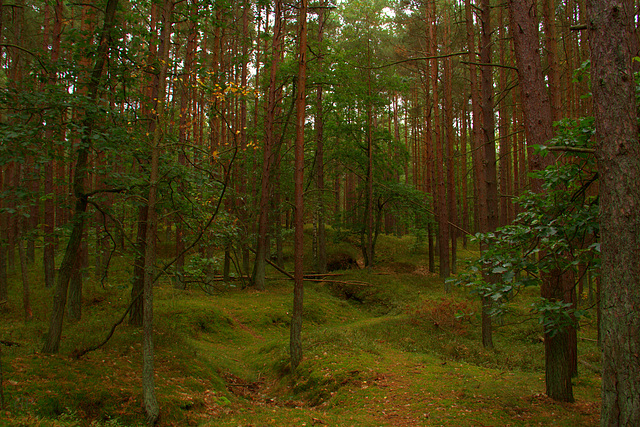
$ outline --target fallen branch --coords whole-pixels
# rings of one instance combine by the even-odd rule
[[[103,341],[98,344],[81,350],[77,349],[72,352],[71,357],[75,359],[79,359],[83,356],[92,351],[95,351],[103,346],[110,340],[114,333],[116,328],[122,323],[132,308],[137,299],[142,296],[143,291],[140,291],[136,297],[132,298],[131,302],[121,317],[117,322],[113,324],[107,336]]]
[[[338,281],[334,280],[312,279],[305,279],[305,281],[316,282],[321,282],[332,284],[352,285],[355,286],[365,286],[369,287],[374,286],[371,284],[366,282],[356,281]]]
[[[340,281],[330,280],[331,283],[359,286],[374,286],[366,282],[350,281]],[[291,280],[295,280],[293,275],[285,270],[281,268],[274,263],[268,259],[264,259],[277,270],[288,277]],[[327,280],[321,279],[317,279],[305,277],[304,280],[310,282],[327,282]],[[249,250],[255,254],[255,250],[249,247]],[[341,273],[334,273],[335,276]]]

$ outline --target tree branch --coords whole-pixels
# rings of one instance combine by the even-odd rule
[[[463,52],[456,52],[448,54],[432,56],[428,57],[421,57],[409,58],[378,66],[361,66],[350,64],[356,68],[362,69],[366,69],[371,70],[380,69],[400,64],[409,62],[418,61],[422,61],[434,59],[442,59],[455,56],[461,56],[469,53],[465,51]]]

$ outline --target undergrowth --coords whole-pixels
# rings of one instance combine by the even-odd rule
[[[280,426],[303,425],[371,426],[390,425],[529,425],[553,421],[558,425],[596,425],[598,416],[599,354],[595,341],[595,322],[586,322],[580,332],[580,375],[575,381],[577,404],[557,404],[544,398],[544,347],[537,319],[530,316],[528,304],[536,298],[535,291],[524,297],[513,310],[495,323],[495,350],[485,350],[480,343],[479,301],[462,288],[445,295],[442,281],[426,270],[426,255],[410,237],[381,236],[377,247],[380,262],[372,271],[351,269],[335,273],[322,283],[306,283],[303,338],[305,357],[299,367],[292,371],[287,353],[293,284],[287,280],[270,280],[266,291],[259,292],[230,288],[213,296],[196,289],[176,291],[169,280],[160,281],[156,290],[156,383],[163,425],[199,425],[218,426],[257,425]],[[52,291],[34,286],[33,302],[34,320],[23,323],[17,274],[13,273],[10,302],[3,307],[0,330],[4,404],[0,425],[43,426],[134,426],[144,424],[141,391],[141,331],[124,323],[105,346],[77,360],[69,357],[73,351],[99,342],[128,305],[130,267],[124,256],[114,260],[113,272],[104,284],[89,276],[85,282],[83,319],[77,323],[66,322],[60,355],[44,355],[39,352],[47,327]],[[357,256],[357,249],[346,239],[336,244],[339,251]],[[33,284],[39,283],[39,265],[28,271]],[[473,252],[461,250],[461,257],[473,256]]]

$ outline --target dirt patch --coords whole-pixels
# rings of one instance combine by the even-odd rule
[[[332,271],[354,269],[359,269],[359,266],[357,260],[349,254],[340,252],[342,253],[336,253],[329,255],[327,262],[327,270]]]
[[[416,272],[416,266],[410,263],[402,262],[391,262],[382,267],[382,270],[389,273],[410,274]]]
[[[264,382],[260,381],[253,381],[253,382],[245,380],[229,372],[220,372],[220,376],[224,379],[228,391],[237,396],[250,400],[257,400],[260,395],[260,391]]]

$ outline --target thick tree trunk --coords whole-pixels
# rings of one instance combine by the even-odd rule
[[[551,103],[545,84],[541,63],[535,0],[509,0],[510,21],[513,35],[521,96],[528,146],[543,145],[553,137]],[[558,339],[545,332],[546,388],[547,393],[553,400],[566,401],[573,401],[571,378],[572,374],[571,363],[571,351],[569,347],[573,343],[568,339]],[[546,298],[563,300],[564,296],[561,278],[551,272],[542,276],[541,295]],[[541,170],[552,161],[551,155],[544,159],[536,155],[530,155],[529,160],[531,170]],[[532,180],[532,191],[541,192],[542,188],[540,180]]]
[[[634,76],[632,72],[632,41],[634,26],[633,1],[587,0],[591,57],[593,98],[598,144],[596,153],[599,163],[600,185],[600,219],[602,262],[601,270],[602,278],[601,291],[603,368],[601,426],[640,426],[640,317],[637,312],[640,305],[640,179],[640,146],[638,134]]]

